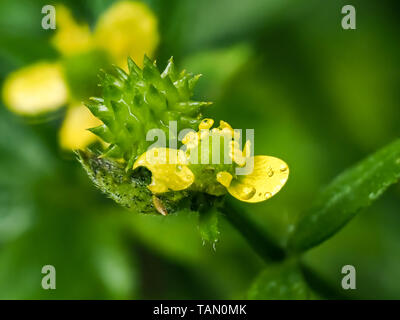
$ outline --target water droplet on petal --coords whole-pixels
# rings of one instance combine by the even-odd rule
[[[267,174],[270,178],[271,177],[274,175],[274,172],[272,168],[270,167],[269,166],[267,170]]]
[[[280,171],[283,172],[284,172],[288,169],[287,165],[283,165],[280,167]]]
[[[256,192],[256,189],[254,187],[250,186],[244,186],[240,195],[241,198],[245,200],[248,200],[253,197]]]
[[[264,195],[265,198],[268,199],[272,197],[272,194],[270,192],[266,192]]]

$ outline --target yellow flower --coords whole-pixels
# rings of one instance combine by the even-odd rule
[[[70,55],[90,50],[94,47],[94,43],[92,39],[93,38],[89,27],[87,23],[78,24],[74,19],[69,10],[65,7],[61,5],[56,5],[56,11],[57,31],[52,39],[52,43],[61,54],[66,55]]]
[[[145,4],[141,3],[133,3],[129,1],[121,1],[112,7],[104,14],[99,19],[95,29],[94,38],[97,46],[109,52],[116,64],[121,67],[127,70],[127,56],[130,56],[141,67],[142,61],[144,54],[152,56],[159,42],[159,36],[157,30],[157,19]],[[131,29],[134,32],[126,32]]]
[[[63,59],[73,57],[96,50],[105,53],[113,63],[126,69],[126,58],[130,55],[139,66],[145,53],[152,57],[159,41],[159,37],[157,29],[157,19],[147,6],[142,3],[131,1],[120,1],[115,3],[99,17],[93,32],[92,33],[87,23],[77,23],[68,9],[61,5],[56,5],[56,31],[50,43],[60,52],[60,60],[55,62],[47,61],[41,61],[13,72],[6,78],[3,87],[2,94],[5,105],[12,111],[20,115],[31,116],[53,111],[63,106],[68,105],[67,112],[59,134],[60,144],[62,148],[71,150],[83,148],[96,141],[97,137],[86,129],[101,124],[83,105],[74,98],[66,79],[66,71],[62,63]]]
[[[280,159],[268,156],[250,156],[251,144],[247,141],[242,152],[236,141],[239,137],[228,123],[221,121],[218,128],[210,129],[215,121],[211,119],[204,119],[199,125],[199,132],[190,132],[181,140],[186,147],[186,151],[166,148],[153,148],[142,154],[134,164],[133,169],[143,166],[152,172],[152,181],[148,188],[155,194],[171,191],[190,189],[216,195],[221,195],[228,192],[236,198],[245,202],[254,203],[267,200],[280,191],[287,181],[289,174],[288,165]],[[219,138],[227,138],[229,143],[229,156],[233,163],[211,163],[203,164],[195,161],[200,159],[206,154],[206,158],[212,158],[212,149],[202,147],[209,146],[213,135]],[[235,175],[235,167],[244,167],[249,161],[253,164],[252,171],[243,175]],[[193,151],[202,153],[193,157]],[[221,193],[221,188],[226,191]]]
[[[64,78],[61,65],[59,63],[39,62],[11,73],[5,80],[3,88],[3,99],[5,103],[13,112],[24,115],[35,115],[54,110],[60,107],[66,103],[68,98],[68,90]]]
[[[97,126],[103,123],[91,113],[87,107],[80,103],[75,104],[77,105],[71,104],[69,107],[59,133],[60,146],[64,149],[84,149],[88,145],[92,143],[96,140],[96,136],[86,129]]]

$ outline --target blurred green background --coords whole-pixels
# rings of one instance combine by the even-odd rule
[[[289,182],[277,196],[266,202],[252,205],[233,202],[283,244],[297,216],[309,207],[317,192],[342,170],[398,137],[400,118],[400,44],[398,40],[400,7],[398,1],[352,0],[357,12],[357,30],[341,29],[341,9],[348,1],[240,0],[144,0],[158,17],[161,42],[155,55],[159,65],[164,66],[171,54],[180,68],[203,74],[196,92],[196,96],[216,102],[206,116],[228,121],[235,128],[255,128],[255,153],[276,156],[286,161],[292,170]],[[265,264],[252,250],[241,236],[224,219],[220,220],[221,236],[215,251],[208,245],[203,245],[197,230],[196,214],[184,212],[169,217],[137,215],[118,206],[95,189],[73,155],[60,150],[56,135],[63,117],[62,112],[48,121],[36,121],[15,116],[1,104],[0,111],[0,299],[116,299],[219,299],[242,298]],[[340,288],[342,265],[353,264],[357,271],[357,290],[345,293],[351,298],[380,299],[400,299],[400,185],[395,185],[377,202],[358,216],[331,239],[306,254],[305,260],[332,286]],[[42,6],[51,2],[38,0],[1,0],[0,5],[0,83],[12,71],[41,59],[52,59],[57,56],[49,41],[53,31],[40,28]],[[98,17],[113,1],[98,0],[78,1],[62,1],[77,16],[93,25]],[[53,264],[57,271],[57,290],[41,289],[42,265]]]

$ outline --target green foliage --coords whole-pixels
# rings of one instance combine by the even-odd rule
[[[324,282],[342,293],[340,268],[349,262],[357,268],[357,289],[348,294],[350,298],[373,299],[398,299],[400,273],[399,186],[392,186],[379,201],[373,201],[388,185],[396,180],[395,152],[363,166],[358,175],[346,170],[349,165],[397,136],[400,117],[398,110],[399,60],[398,32],[400,20],[392,13],[397,4],[394,0],[383,2],[356,0],[354,4],[362,18],[362,26],[353,33],[339,29],[341,1],[311,1],[306,4],[291,1],[239,0],[206,1],[186,0],[146,0],[158,17],[162,42],[157,51],[157,60],[164,61],[172,54],[183,62],[180,66],[206,75],[196,89],[198,94],[213,98],[219,106],[208,110],[207,117],[226,120],[234,126],[256,129],[256,153],[280,156],[289,163],[292,177],[284,191],[266,203],[248,206],[233,201],[217,219],[221,233],[216,252],[204,245],[197,233],[199,218],[204,238],[216,238],[215,219],[203,213],[179,212],[166,218],[158,214],[137,215],[120,208],[93,189],[82,169],[71,161],[72,156],[61,153],[55,141],[61,118],[42,119],[34,125],[12,116],[0,105],[0,298],[89,298],[142,298],[211,299],[242,298],[252,280],[260,272],[247,297],[256,299],[313,298],[308,285],[316,292],[324,285],[311,285],[311,278],[302,275],[295,261],[277,263],[288,256],[286,249],[298,255],[309,248],[301,258],[310,264],[314,282]],[[0,2],[0,81],[13,71],[36,61],[57,58],[57,53],[48,40],[55,31],[40,29],[41,8],[47,1],[5,0]],[[99,185],[112,182],[115,195],[131,187],[148,200],[143,208],[153,213],[152,200],[141,185],[146,173],[140,178],[115,159],[98,158],[85,164]],[[90,83],[94,70],[88,60],[71,58],[65,70],[75,98],[91,96],[95,83]],[[97,18],[114,0],[89,2],[66,0],[64,4],[74,10],[74,15],[93,26]],[[45,291],[40,288],[41,268],[46,263],[55,264],[57,271],[57,291]],[[348,172],[339,176],[314,203],[315,196],[330,177],[344,170]],[[102,176],[106,166],[115,166],[124,178]],[[132,199],[124,198],[125,205],[135,205]],[[290,248],[284,249],[290,234]],[[365,43],[375,49],[365,51]],[[298,212],[305,213],[297,223]],[[354,215],[354,219],[341,229]],[[363,214],[356,215],[363,208]]]
[[[354,167],[347,170],[341,174],[319,195],[312,208],[301,217],[290,240],[290,248],[295,251],[302,251],[317,245],[331,236],[347,223],[361,209],[368,206],[378,199],[389,186],[397,182],[400,178],[400,139],[396,141],[368,157]]]
[[[2,250],[0,254],[0,258],[3,262],[0,266],[0,299],[78,299],[113,298],[126,299],[133,296],[137,287],[137,282],[134,263],[134,257],[126,248],[120,237],[121,227],[118,216],[105,214],[100,216],[96,213],[86,214],[75,208],[59,210],[54,216],[54,201],[48,201],[52,205],[41,204],[40,209],[41,220]],[[57,290],[43,290],[41,286],[42,275],[41,270],[45,264],[50,264],[56,267]]]
[[[35,210],[35,203],[32,196],[32,192],[38,179],[49,174],[54,166],[54,158],[51,156],[38,137],[33,134],[32,130],[21,125],[14,119],[2,108],[0,110],[0,154],[8,156],[0,158],[0,245],[15,238],[28,229],[32,224],[34,220]],[[15,142],[10,144],[10,140]]]
[[[121,215],[116,212],[110,213],[104,203],[98,203],[97,192],[88,192],[89,185],[84,185],[76,176],[77,171],[57,160],[36,131],[11,115],[1,105],[0,112],[0,153],[8,157],[0,157],[0,299],[76,299],[115,298],[125,299],[134,297],[137,287],[135,260],[134,254],[128,251],[122,237]],[[56,290],[45,290],[41,287],[42,267],[48,263],[56,267]]]
[[[126,168],[131,167],[138,156],[145,152],[153,142],[145,140],[149,129],[162,129],[168,139],[177,139],[177,137],[171,137],[169,130],[169,121],[177,121],[177,132],[186,128],[197,129],[201,116],[201,108],[211,103],[190,100],[193,94],[194,86],[200,77],[183,71],[178,73],[175,68],[172,58],[163,72],[159,72],[155,64],[145,55],[143,70],[137,66],[132,59],[128,58],[129,75],[121,69],[115,66],[115,74],[107,73],[102,74],[101,86],[103,90],[101,98],[92,98],[86,104],[93,114],[101,120],[104,124],[90,130],[110,145],[104,153],[104,157],[124,158],[127,162]]]
[[[313,294],[306,282],[300,269],[297,264],[291,261],[288,261],[284,263],[270,265],[264,269],[254,282],[246,295],[248,299],[261,300],[303,300],[312,298]]]
[[[216,98],[223,93],[223,88],[227,81],[238,72],[241,68],[245,67],[246,63],[250,60],[252,53],[252,47],[245,43],[240,43],[226,48],[209,50],[192,55],[183,61],[183,65],[189,70],[204,74],[208,81],[200,81],[196,88],[198,92],[207,94],[207,97]]]

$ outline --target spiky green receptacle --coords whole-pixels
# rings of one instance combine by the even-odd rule
[[[146,151],[153,141],[146,141],[146,134],[152,129],[160,129],[164,131],[167,140],[177,138],[169,136],[169,121],[177,121],[177,132],[186,128],[196,129],[201,119],[201,107],[211,104],[207,102],[192,101],[193,89],[200,76],[183,71],[176,72],[172,57],[163,72],[161,74],[155,64],[145,55],[142,70],[137,66],[132,59],[128,58],[129,75],[121,69],[114,66],[114,74],[108,73],[103,73],[100,85],[103,90],[103,98],[92,98],[86,104],[93,114],[102,121],[102,125],[89,130],[111,145],[104,152],[102,156],[109,158],[123,158],[126,162],[126,168],[131,168],[137,157]]]
[[[199,76],[184,71],[176,73],[172,57],[163,73],[159,72],[155,64],[145,57],[143,70],[139,68],[132,60],[128,58],[129,74],[115,66],[112,74],[103,72],[101,79],[102,97],[92,98],[86,104],[93,114],[102,121],[103,125],[89,130],[111,145],[104,151],[96,154],[88,150],[78,152],[78,158],[90,178],[99,189],[119,204],[140,213],[161,213],[156,207],[156,202],[160,203],[169,214],[183,208],[199,211],[203,211],[219,202],[221,198],[201,193],[194,190],[186,190],[175,192],[167,192],[156,196],[159,201],[154,201],[154,196],[148,188],[151,178],[151,173],[144,168],[140,170],[132,170],[133,164],[137,157],[146,151],[153,141],[146,141],[146,136],[148,131],[155,128],[163,130],[167,140],[175,137],[169,137],[169,121],[177,121],[177,132],[185,128],[197,129],[202,117],[201,112],[202,107],[211,103],[192,101],[193,90]]]

